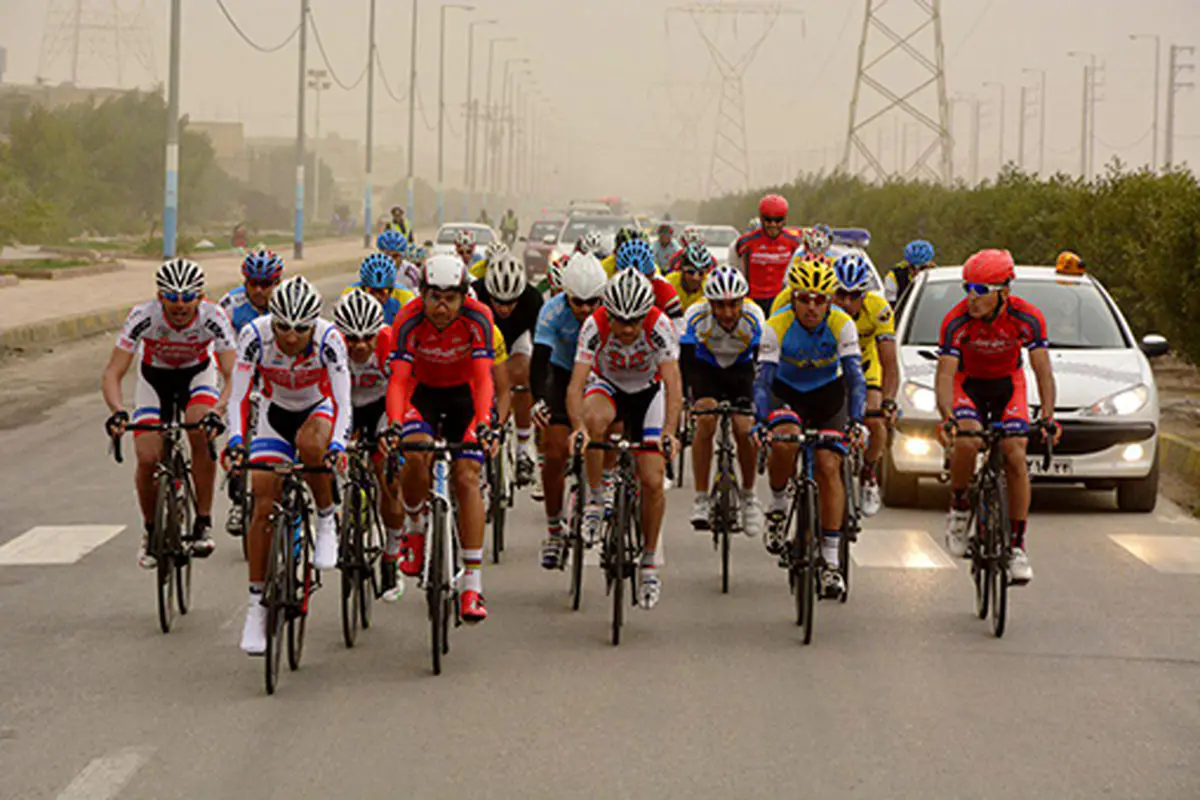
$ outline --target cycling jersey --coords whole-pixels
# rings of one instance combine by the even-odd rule
[[[411,293],[415,294],[419,289],[421,268],[412,262],[403,259],[397,266],[397,282]]]
[[[474,253],[470,262],[468,270],[472,279],[481,280],[485,278],[488,270],[488,261],[482,254]]]
[[[696,357],[699,361],[723,369],[739,364],[750,363],[755,359],[762,339],[766,323],[762,310],[757,304],[744,301],[742,311],[731,332],[724,329],[717,321],[707,300],[703,300],[690,308],[685,316],[681,345],[693,345],[696,349]]]
[[[590,365],[594,374],[621,392],[632,394],[647,389],[659,380],[659,367],[663,362],[677,361],[679,356],[677,340],[670,321],[659,309],[653,307],[642,322],[642,332],[629,344],[622,344],[612,333],[607,310],[600,307],[582,326],[574,362]]]
[[[142,347],[142,362],[153,367],[175,369],[195,366],[211,358],[214,351],[218,353],[229,352],[235,348],[236,336],[227,315],[215,304],[202,299],[192,321],[182,329],[175,328],[165,317],[161,302],[156,299],[141,304],[132,308],[116,341],[116,348],[129,353],[135,353],[140,343]]]
[[[534,286],[528,284],[522,294],[518,297],[515,307],[507,317],[502,317],[493,311],[493,321],[495,326],[502,334],[507,349],[511,353],[523,352],[524,348],[516,346],[521,337],[528,334],[527,340],[532,339],[543,304],[542,296]],[[487,289],[485,280],[476,280],[472,287],[478,300],[491,308],[495,303]]]
[[[795,252],[802,245],[801,238],[785,230],[773,238],[767,235],[765,230],[759,229],[745,234],[738,239],[733,252],[749,283],[749,296],[756,300],[769,300],[775,297],[781,289],[785,275]]]
[[[968,302],[966,297],[950,310],[943,321],[939,341],[939,354],[959,358],[958,370],[968,377],[991,379],[1008,377],[1021,369],[1021,351],[1023,347],[1031,351],[1048,346],[1046,322],[1042,313],[1035,305],[1019,297],[1010,296],[992,320],[975,319],[968,314]]]
[[[352,404],[356,410],[384,399],[390,374],[389,359],[392,349],[391,328],[384,328],[377,336],[375,348],[368,359],[364,362],[360,363],[348,357],[348,364],[351,377],[351,392]]]
[[[416,298],[412,291],[397,287],[392,290],[391,296],[382,305],[385,324],[391,325],[400,309]],[[347,294],[356,289],[363,289],[361,281],[356,281],[343,290],[343,295]]]
[[[877,342],[895,339],[895,321],[891,306],[881,294],[871,291],[864,296],[863,304],[859,312],[854,318],[858,334],[862,360],[862,367],[868,388],[878,389],[882,388],[882,365],[879,354]],[[772,316],[791,303],[791,291],[785,288],[776,298],[771,307]]]
[[[250,300],[244,286],[239,286],[232,289],[220,299],[219,305],[229,318],[235,331],[239,333],[245,325],[254,319],[269,312],[256,308]]]
[[[679,271],[675,271],[667,275],[665,279],[676,291],[678,297],[682,308],[685,312],[694,305],[704,300],[703,283],[702,277],[700,283],[694,292],[688,292],[683,285],[683,274]]]
[[[561,293],[545,303],[539,313],[534,336],[534,346],[545,346],[551,349],[549,361],[553,366],[570,371],[574,366],[576,350],[582,325],[576,318],[571,309],[565,293]]]
[[[860,422],[864,413],[866,388],[861,369],[861,359],[856,328],[851,318],[837,307],[831,307],[825,319],[811,331],[802,326],[790,307],[772,316],[765,326],[759,357],[760,372],[755,387],[755,404],[760,419],[765,420],[770,409],[770,397],[773,384],[777,383],[794,393],[805,395],[822,388],[845,376],[850,398],[850,418]]]
[[[233,376],[228,418],[230,445],[242,444],[250,405],[250,389],[256,377],[261,379],[261,391],[268,400],[260,409],[260,426],[251,448],[251,456],[294,456],[294,430],[291,436],[263,436],[262,420],[271,418],[271,407],[282,410],[285,416],[319,414],[322,406],[327,407],[334,426],[329,447],[332,451],[344,449],[350,429],[352,404],[350,375],[345,341],[334,325],[323,318],[316,321],[310,344],[295,356],[287,355],[278,348],[271,317],[259,317],[244,328],[238,338],[238,357]]]
[[[493,343],[497,335],[489,309],[477,300],[466,298],[457,317],[440,331],[426,318],[423,299],[419,298],[402,309],[393,326],[392,336],[393,348],[390,358],[392,373],[388,390],[388,417],[393,422],[405,421],[412,409],[414,391],[418,385],[442,389],[466,386],[470,388],[475,414],[469,433],[477,426],[488,422],[494,397],[494,387],[491,371],[494,361]]]
[[[656,267],[661,271],[665,273],[670,267],[672,258],[677,252],[680,249],[673,239],[666,245],[662,245],[660,241],[656,239],[653,246],[653,250]]]

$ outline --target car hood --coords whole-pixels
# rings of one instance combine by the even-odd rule
[[[1156,394],[1153,375],[1146,357],[1136,348],[1122,349],[1051,349],[1050,354],[1056,381],[1057,405],[1060,412],[1082,410],[1104,398],[1140,383],[1151,388],[1152,395]],[[936,370],[936,347],[902,346],[900,350],[902,378],[933,388]],[[1036,382],[1025,357],[1025,370],[1030,403],[1035,406],[1039,403]]]

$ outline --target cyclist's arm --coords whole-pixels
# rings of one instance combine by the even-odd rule
[[[883,399],[895,400],[898,394],[899,382],[898,348],[894,338],[877,338],[876,346],[882,369],[882,391]]]
[[[530,388],[534,402],[545,401],[547,393],[547,379],[552,351],[550,346],[543,344],[535,344],[530,366]]]
[[[1036,379],[1041,408],[1041,418],[1046,419],[1053,419],[1056,400],[1056,385],[1048,348],[1038,348],[1029,350],[1030,365]]]
[[[771,409],[771,390],[778,369],[780,357],[779,336],[774,326],[768,323],[763,329],[758,356],[758,366],[753,393],[756,418],[761,424],[767,421]]]
[[[574,366],[566,397],[567,411],[573,429],[583,428],[583,407],[584,391],[591,369],[591,363],[577,361]]]
[[[941,355],[938,361],[935,385],[937,404],[940,416],[944,420],[951,417],[953,410],[954,386],[954,378],[959,368],[960,358],[956,355]]]
[[[122,388],[122,381],[134,359],[136,353],[114,346],[102,377],[102,396],[110,411],[114,413],[123,408]]]
[[[228,399],[227,414],[228,442],[229,446],[244,444],[244,433],[246,429],[246,417],[249,412],[249,398],[254,381],[260,349],[256,328],[252,324],[244,327],[239,335],[236,362],[233,368],[229,386],[230,395]]]
[[[236,351],[232,349],[216,353],[219,370],[223,379],[223,386],[222,391],[212,412],[223,416],[230,400],[232,389],[232,375],[236,359]]]
[[[326,359],[326,369],[330,384],[331,393],[335,408],[335,416],[328,451],[344,451],[349,438],[352,424],[352,410],[351,378],[348,366],[348,354],[344,340],[340,334],[332,330],[327,339],[327,346],[321,347]]]
[[[895,305],[898,298],[898,283],[893,272],[889,272],[884,279],[884,297],[890,303]]]
[[[496,411],[498,420],[502,424],[507,421],[511,408],[511,382],[506,364],[494,364],[492,371],[494,386]]]
[[[471,382],[474,410],[475,414],[472,429],[489,423],[493,405],[496,399],[496,390],[493,375],[494,362],[489,348],[487,356],[478,356],[471,359]]]
[[[679,362],[674,359],[660,363],[660,373],[666,387],[666,411],[664,421],[664,432],[677,432],[683,404],[682,391],[682,380],[680,372]]]
[[[847,390],[849,406],[849,417],[851,422],[861,422],[864,418],[866,398],[866,381],[862,370],[861,355],[856,354],[842,356],[840,359]]]
[[[409,411],[415,384],[413,377],[413,364],[406,359],[397,357],[393,354],[391,362],[391,376],[388,387],[386,405],[389,421],[394,424],[400,423]]]

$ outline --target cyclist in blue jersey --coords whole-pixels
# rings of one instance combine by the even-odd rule
[[[759,373],[755,381],[754,395],[759,437],[769,442],[771,435],[797,435],[803,427],[847,434],[856,443],[863,441],[866,388],[855,321],[831,302],[839,283],[832,268],[805,253],[796,257],[789,271],[787,284],[792,287],[791,304],[768,319],[759,355]],[[845,512],[845,496],[841,469],[844,444],[825,440],[816,447],[814,471],[818,489],[819,518],[823,529],[821,547],[826,566],[820,580],[824,597],[839,598],[846,589],[839,567],[839,540]],[[771,448],[768,473],[772,496],[764,542],[768,552],[777,555],[783,552],[788,504],[787,483],[795,473],[799,444],[779,443]]]
[[[242,327],[252,320],[268,313],[267,306],[272,293],[280,281],[284,267],[283,258],[265,248],[248,252],[242,264],[243,285],[230,290],[219,302],[220,307],[225,311],[236,331],[240,331]]]
[[[365,258],[360,267],[360,280],[353,283],[344,290],[343,294],[347,294],[357,288],[361,288],[379,302],[382,308],[386,325],[391,325],[401,307],[413,299],[413,293],[405,289],[397,287],[397,268],[393,259],[383,253],[373,253]]]
[[[542,566],[547,569],[561,568],[566,549],[564,536],[563,490],[569,450],[570,419],[567,412],[566,395],[575,361],[576,348],[583,322],[599,307],[606,280],[605,271],[596,257],[588,253],[574,253],[562,273],[562,291],[549,299],[541,308],[534,334],[534,347],[530,370],[530,384],[534,399],[533,418],[536,425],[543,430],[544,455],[543,470],[544,500],[548,533],[542,549]]]

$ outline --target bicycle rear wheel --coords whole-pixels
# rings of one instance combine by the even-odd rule
[[[278,686],[280,669],[283,658],[284,629],[287,615],[288,581],[288,558],[287,553],[290,549],[290,529],[286,514],[278,514],[274,522],[263,601],[267,608],[267,643],[264,668],[267,694],[273,694]]]
[[[849,526],[844,526],[844,529],[839,539],[839,571],[843,578],[845,589],[840,598],[841,603],[847,602],[850,591],[851,583],[851,536]]]
[[[192,575],[192,558],[189,550],[180,543],[175,550],[176,554],[172,559],[174,563],[177,600],[180,615],[186,615],[191,605]],[[184,481],[176,485],[176,511],[177,529],[182,533],[191,531],[194,523],[194,495],[190,482]],[[181,474],[186,474],[186,463],[180,458],[179,469]]]
[[[298,547],[294,547],[289,550],[294,556],[293,568],[291,572],[294,576],[289,601],[290,605],[287,630],[289,668],[294,671],[299,668],[303,650],[309,605],[313,584],[313,570],[311,562],[312,550],[312,538],[308,513],[301,511]]]
[[[507,496],[508,490],[506,483],[508,477],[504,462],[508,458],[503,446],[496,457],[490,460],[493,467],[493,473],[490,481],[493,563],[498,565],[504,546],[504,537],[508,500]]]
[[[629,556],[626,546],[627,535],[625,528],[630,522],[626,493],[623,486],[618,486],[613,516],[608,527],[609,545],[609,563],[612,598],[613,602],[611,640],[614,646],[619,645],[624,612],[624,601],[623,594]]]
[[[171,531],[175,524],[174,493],[171,476],[163,474],[158,478],[154,526],[148,541],[147,552],[156,558],[155,576],[158,614],[161,631],[165,634],[170,632],[175,616],[176,591],[174,584],[176,578],[170,544],[173,538]]]
[[[799,494],[803,499],[803,507],[797,515],[798,525],[795,538],[796,546],[800,560],[801,572],[798,583],[798,622],[803,628],[802,642],[810,645],[813,636],[816,599],[817,599],[817,572],[820,541],[818,530],[816,511],[816,494],[812,485],[807,483],[801,487]]]
[[[727,594],[729,590],[731,547],[731,540],[730,529],[732,521],[733,505],[727,477],[719,475],[720,487],[717,493],[717,498],[714,531],[719,540],[719,545],[721,560],[721,589],[723,594]]]
[[[986,529],[988,516],[984,505],[978,502],[973,514],[973,523],[969,523],[968,528],[973,524],[976,532],[971,543],[971,571],[975,592],[975,608],[977,617],[981,620],[987,619],[990,608],[991,578],[991,563],[988,554],[986,542],[987,538]]]
[[[430,624],[432,668],[435,675],[440,675],[442,671],[441,659],[444,652],[443,640],[447,632],[446,607],[444,596],[449,587],[443,585],[446,568],[444,564],[445,554],[444,540],[447,535],[448,515],[443,502],[437,498],[432,501],[431,520],[426,547],[430,549],[429,573],[427,577],[426,590]]]
[[[361,572],[366,569],[362,557],[362,528],[361,523],[362,493],[357,486],[349,485],[345,493],[341,522],[340,547],[339,559],[342,629],[344,642],[347,648],[352,648],[355,644],[360,622],[361,584]]]
[[[1010,584],[1008,566],[1011,530],[1007,507],[1007,494],[1003,476],[999,476],[995,489],[996,494],[992,510],[991,543],[992,564],[991,579],[992,630],[995,637],[1000,639],[1005,633],[1007,616],[1009,588]]]
[[[578,480],[572,480],[566,508],[572,513],[568,523],[570,549],[572,610],[578,611],[581,605],[583,572],[585,553],[585,549],[582,534],[582,494]]]

